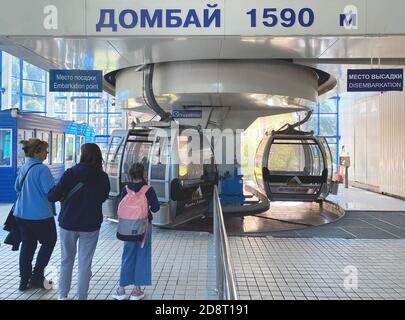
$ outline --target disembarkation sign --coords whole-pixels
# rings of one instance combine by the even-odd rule
[[[397,69],[347,69],[347,92],[371,92],[375,91],[379,92],[388,91],[403,91],[403,71],[402,67]]]

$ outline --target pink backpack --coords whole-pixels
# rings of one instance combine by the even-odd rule
[[[148,225],[149,205],[145,194],[149,190],[150,186],[146,185],[136,192],[125,186],[127,193],[126,195],[119,204],[117,213],[118,217],[118,221],[117,238],[123,241],[142,241],[141,247],[143,248],[146,236]]]

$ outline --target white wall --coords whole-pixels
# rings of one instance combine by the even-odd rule
[[[397,93],[384,94],[380,96],[380,101],[381,115],[380,120],[381,142],[381,153],[380,168],[381,174],[380,178],[382,191],[393,194],[405,197],[405,102],[405,92]]]
[[[353,99],[342,99],[340,115],[341,143],[352,158],[352,165],[349,171],[349,180],[366,186],[377,191],[405,197],[405,92],[388,92],[383,94],[379,94],[354,101]]]

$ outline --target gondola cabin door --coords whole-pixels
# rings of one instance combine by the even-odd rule
[[[150,158],[149,156],[150,162],[148,170],[148,182],[154,189],[157,195],[159,202],[168,203],[170,195],[169,193],[170,183],[171,151],[170,137],[155,136],[154,141],[151,149]]]

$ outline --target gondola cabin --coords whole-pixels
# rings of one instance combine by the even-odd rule
[[[183,135],[183,129],[180,125],[179,133],[174,135],[169,123],[153,122],[149,127],[145,124],[141,127],[128,130],[113,130],[105,162],[105,170],[109,176],[111,188],[109,198],[103,205],[103,212],[106,217],[115,218],[122,189],[130,179],[128,172],[132,164],[138,162],[142,163],[146,169],[145,179],[155,190],[162,209],[154,215],[153,224],[163,226],[174,226],[187,220],[201,216],[207,213],[212,199],[213,188],[218,179],[216,166],[214,162],[214,155],[210,143],[196,130],[193,135]],[[195,163],[184,161],[188,155],[188,145],[190,141],[197,142],[196,150],[199,161]]]
[[[25,159],[23,151],[19,141],[31,138],[37,138],[49,142],[49,153],[48,158],[43,162],[49,167],[54,178],[58,180],[63,173],[65,169],[70,167],[79,161],[80,146],[87,142],[92,142],[94,139],[94,129],[87,125],[38,115],[31,113],[19,113],[17,109],[11,109],[0,111],[0,203],[10,203],[15,201],[16,195],[14,188],[14,184],[19,169],[24,163]]]
[[[325,138],[319,139],[313,135],[313,132],[307,132],[296,130],[293,126],[289,126],[284,130],[275,131],[266,134],[257,149],[255,164],[255,172],[256,182],[262,192],[264,191],[270,201],[321,201],[325,199],[331,190],[333,169],[332,156],[328,145]]]

